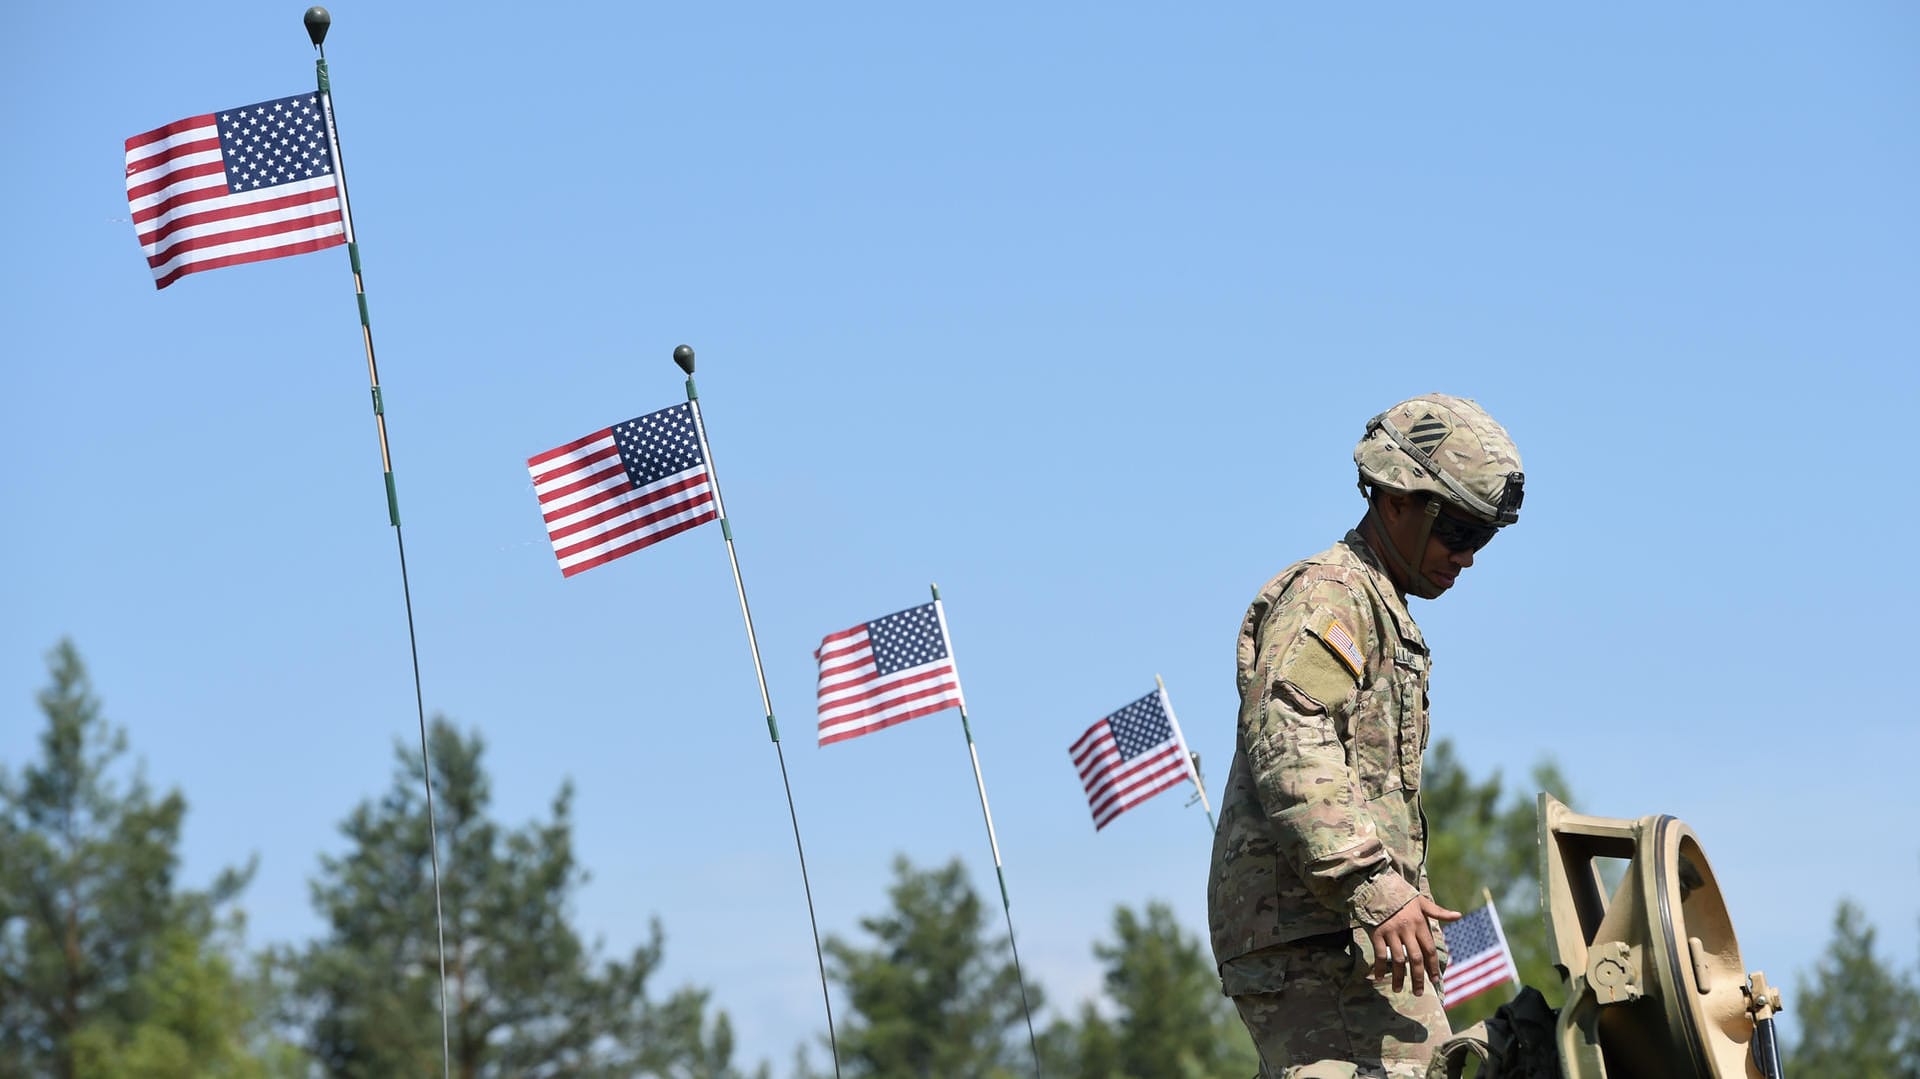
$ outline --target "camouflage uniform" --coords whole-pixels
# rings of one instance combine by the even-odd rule
[[[1390,578],[1357,531],[1329,550],[1288,568],[1261,590],[1243,623],[1238,646],[1238,677],[1242,703],[1235,757],[1222,801],[1209,893],[1212,942],[1224,984],[1259,1046],[1269,1075],[1417,1075],[1449,1030],[1435,991],[1418,997],[1370,982],[1373,957],[1367,932],[1427,890],[1424,869],[1426,825],[1418,801],[1422,749],[1427,741],[1427,647]],[[1292,1065],[1347,1062],[1330,1070],[1286,1071]]]
[[[1237,666],[1240,707],[1235,756],[1222,801],[1209,885],[1211,940],[1222,980],[1261,1052],[1264,1077],[1424,1076],[1427,1061],[1450,1033],[1436,986],[1419,996],[1371,981],[1371,931],[1420,895],[1431,899],[1425,869],[1427,826],[1419,801],[1422,755],[1427,742],[1428,649],[1379,553],[1356,531],[1325,552],[1288,567],[1258,593],[1240,629]],[[1491,529],[1516,521],[1523,481],[1518,455],[1505,431],[1471,400],[1428,394],[1375,416],[1355,454],[1362,485],[1426,494]],[[1437,510],[1411,557],[1390,551],[1420,596],[1438,595],[1416,568]],[[1428,922],[1445,961],[1439,926]]]

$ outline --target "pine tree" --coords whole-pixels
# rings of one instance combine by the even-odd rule
[[[177,888],[178,845],[187,803],[178,790],[156,795],[136,767],[129,777],[119,763],[127,751],[127,736],[104,718],[81,658],[70,641],[62,641],[49,656],[50,684],[37,698],[47,724],[40,738],[41,757],[16,775],[0,769],[0,1077],[95,1075],[163,1077],[264,1075],[266,1067],[247,1052],[253,1015],[252,1000],[224,954],[239,926],[231,906],[253,869],[225,869],[206,892]]]
[[[688,988],[658,1006],[647,997],[647,983],[662,961],[661,927],[623,960],[602,960],[566,921],[569,898],[586,877],[573,858],[569,787],[563,786],[551,804],[550,817],[517,830],[503,828],[489,816],[490,784],[482,763],[484,742],[436,718],[429,733],[438,826],[452,1073],[465,1079],[500,1076],[671,1076],[677,1079],[733,1079],[731,1031],[724,1013],[708,1022],[706,994]],[[418,752],[401,743],[391,788],[379,801],[358,805],[340,827],[351,845],[344,855],[325,857],[312,896],[329,929],[297,962],[313,1051],[328,1075],[370,1079],[441,1072],[440,986],[428,826]]]
[[[1876,933],[1857,906],[1844,900],[1835,911],[1832,939],[1811,976],[1797,979],[1795,992],[1784,1000],[1788,1013],[1796,1019],[1800,1034],[1785,1063],[1788,1075],[1846,1076],[1850,1079],[1920,1079],[1920,985],[1882,961],[1875,948]]]
[[[1082,1003],[1077,1023],[1057,1018],[1041,1039],[1042,1058],[1045,1063],[1044,1074],[1053,1079],[1112,1079],[1123,1074],[1123,1062],[1118,1038],[1112,1024],[1105,1019],[1091,1000]]]
[[[1104,988],[1112,1019],[1104,1018],[1092,1004],[1085,1005],[1077,1028],[1058,1022],[1050,1033],[1051,1058],[1057,1062],[1048,1072],[1083,1079],[1241,1079],[1259,1069],[1260,1062],[1245,1029],[1220,987],[1207,945],[1181,928],[1169,906],[1150,902],[1143,917],[1125,906],[1115,909],[1112,941],[1095,943],[1094,954],[1106,964]]]
[[[860,920],[861,927],[873,940],[867,948],[831,936],[824,946],[831,979],[839,984],[851,1010],[838,1031],[843,1075],[889,1079],[976,1079],[1029,1074],[1032,1065],[1016,1064],[1028,1055],[1020,984],[1004,937],[986,931],[986,910],[957,859],[939,870],[918,871],[903,856],[895,860],[890,911]],[[1037,986],[1027,986],[1027,1000],[1036,1011],[1042,1004]]]

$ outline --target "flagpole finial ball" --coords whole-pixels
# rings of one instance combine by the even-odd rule
[[[313,46],[318,47],[322,44],[330,26],[330,14],[323,6],[313,6],[306,11],[303,20]]]
[[[693,348],[687,345],[683,344],[676,347],[673,352],[673,360],[689,377],[694,373],[695,365],[695,354]]]

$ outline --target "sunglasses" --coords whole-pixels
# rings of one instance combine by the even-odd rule
[[[1498,527],[1452,516],[1442,513],[1433,519],[1431,534],[1452,552],[1461,553],[1477,551],[1487,545],[1498,531]]]

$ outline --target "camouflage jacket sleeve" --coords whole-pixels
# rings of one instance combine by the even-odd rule
[[[1243,689],[1240,731],[1261,804],[1281,852],[1318,901],[1362,924],[1379,925],[1414,898],[1416,888],[1392,868],[1392,856],[1378,832],[1360,782],[1351,765],[1345,736],[1356,696],[1372,683],[1368,670],[1379,662],[1380,649],[1362,646],[1379,638],[1376,616],[1360,587],[1341,579],[1337,569],[1315,569],[1295,582],[1271,607],[1259,629],[1249,683]]]

